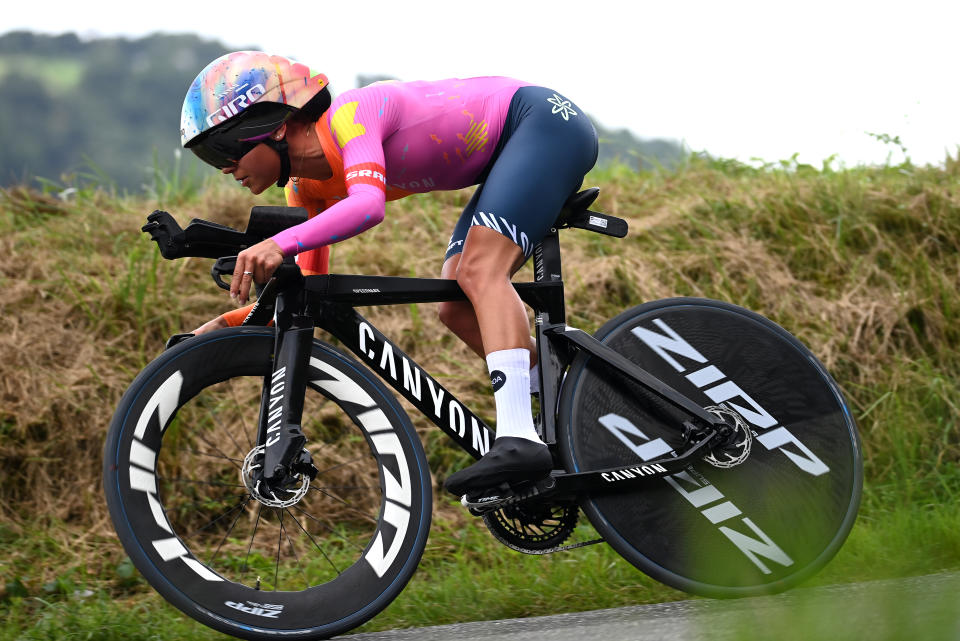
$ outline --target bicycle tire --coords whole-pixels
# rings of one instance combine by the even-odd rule
[[[103,475],[106,498],[115,529],[130,559],[147,581],[170,603],[203,624],[230,635],[251,640],[325,638],[353,629],[378,613],[398,595],[416,569],[425,546],[431,518],[431,483],[425,454],[408,416],[379,380],[355,360],[319,340],[313,343],[303,422],[309,450],[320,473],[306,488],[298,503],[276,507],[264,506],[246,485],[242,462],[254,447],[263,379],[270,376],[274,332],[266,328],[230,328],[192,338],[166,351],[140,373],[122,399],[113,418],[106,441]]]
[[[742,413],[753,435],[752,451],[744,463],[722,470],[703,461],[640,490],[616,491],[623,475],[610,475],[611,491],[585,495],[580,506],[596,529],[621,556],[650,577],[686,592],[717,598],[741,597],[778,592],[797,585],[823,567],[838,551],[854,524],[862,490],[861,447],[856,427],[843,395],[824,367],[799,340],[770,320],[733,304],[697,298],[677,298],[650,302],[625,311],[599,329],[595,337],[703,406],[723,404]],[[571,472],[641,464],[679,449],[682,414],[642,387],[603,366],[600,361],[583,352],[576,357],[564,382],[560,400],[559,437],[561,460]]]

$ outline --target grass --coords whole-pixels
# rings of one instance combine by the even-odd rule
[[[602,187],[596,208],[627,218],[632,232],[624,241],[576,231],[562,235],[570,322],[591,332],[626,306],[670,296],[700,296],[728,300],[762,313],[796,334],[827,365],[851,402],[865,448],[865,486],[860,518],[839,554],[809,585],[894,578],[960,568],[960,387],[960,293],[960,162],[950,159],[941,167],[894,166],[838,170],[783,164],[757,169],[734,162],[693,157],[673,171],[636,172],[621,166],[595,173],[586,182]],[[218,179],[201,186],[188,176],[164,175],[160,168],[151,197],[122,196],[87,183],[0,191],[0,308],[5,324],[0,353],[0,639],[223,638],[167,606],[129,566],[111,530],[99,486],[99,464],[105,428],[125,385],[159,352],[168,335],[195,327],[229,306],[209,280],[209,260],[163,261],[139,227],[160,201],[184,224],[195,216],[242,228],[252,204],[280,204],[277,189],[258,200]],[[431,537],[420,569],[400,597],[361,630],[450,623],[468,617],[503,618],[668,601],[687,597],[646,577],[602,544],[546,557],[529,557],[504,549],[454,504],[438,497]],[[436,276],[449,228],[470,195],[465,191],[418,196],[389,204],[387,220],[360,239],[333,247],[332,265],[340,272]],[[371,308],[363,312],[480,415],[493,415],[481,363],[440,326],[431,305]],[[465,461],[422,418],[414,417],[435,475],[440,479]],[[582,540],[593,536],[585,523],[576,535]]]

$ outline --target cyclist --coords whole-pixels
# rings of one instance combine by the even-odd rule
[[[202,70],[187,92],[181,115],[181,144],[257,195],[273,184],[285,188],[288,205],[307,207],[310,219],[239,253],[230,294],[238,304],[246,303],[252,282],[266,282],[285,257],[296,254],[304,274],[327,272],[327,246],[359,234],[383,221],[386,201],[424,192],[478,186],[454,228],[441,270],[442,278],[456,279],[469,300],[440,303],[440,320],[488,363],[496,407],[496,436],[489,452],[476,463],[449,476],[444,487],[458,496],[508,482],[542,476],[552,468],[551,455],[534,428],[530,402],[531,376],[536,389],[535,348],[524,306],[511,284],[511,277],[531,255],[534,246],[549,230],[566,199],[578,189],[597,156],[597,135],[590,121],[573,102],[553,90],[509,78],[494,77],[408,82],[383,82],[345,92],[332,101],[327,78],[288,58],[247,50],[219,57]],[[242,322],[247,310],[243,307],[204,324],[197,333]]]

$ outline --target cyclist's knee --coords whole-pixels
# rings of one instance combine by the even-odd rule
[[[449,301],[438,304],[438,317],[442,324],[459,336],[458,330],[466,328],[475,323],[473,319],[474,314],[472,305],[466,301]]]
[[[468,298],[472,301],[503,285],[509,285],[509,278],[502,274],[491,270],[481,262],[462,261],[457,274],[457,282]]]

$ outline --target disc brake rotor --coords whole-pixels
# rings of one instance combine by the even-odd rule
[[[703,457],[704,461],[717,468],[730,468],[742,464],[749,457],[753,438],[751,430],[738,412],[724,406],[707,406],[705,409],[724,421],[733,431],[724,444],[717,447],[707,456]]]
[[[278,508],[287,508],[296,504],[308,493],[311,479],[307,474],[298,473],[287,480],[281,487],[272,488],[262,480],[262,465],[265,451],[265,447],[261,445],[254,448],[246,455],[240,474],[243,483],[254,499],[267,506]]]

